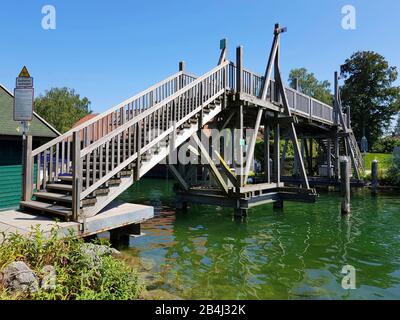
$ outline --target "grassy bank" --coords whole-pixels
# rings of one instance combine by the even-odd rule
[[[16,234],[0,236],[0,258],[0,299],[25,299],[66,300],[129,300],[138,298],[143,288],[136,271],[114,256],[108,246],[83,243],[83,240],[75,239],[72,235],[61,239],[57,235],[57,230],[53,230],[50,236],[45,238],[39,230],[35,230],[30,238]],[[33,289],[15,291],[10,284],[12,280],[6,281],[6,272],[16,262],[27,266],[32,271],[30,275],[35,278]],[[27,281],[14,279],[12,285],[17,281]]]

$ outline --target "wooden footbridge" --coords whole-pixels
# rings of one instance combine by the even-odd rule
[[[310,187],[309,175],[316,172],[312,159],[313,142],[317,142],[324,155],[320,166],[326,168],[326,173],[312,179],[314,185],[320,179],[331,185],[337,184],[339,173],[338,160],[341,155],[347,155],[352,159],[354,178],[359,181],[363,167],[362,158],[351,129],[350,116],[342,110],[337,80],[335,84],[335,104],[330,106],[303,94],[295,89],[285,87],[281,74],[279,56],[281,34],[286,30],[275,25],[273,44],[264,75],[259,75],[245,68],[242,47],[237,48],[236,63],[228,60],[227,55],[226,41],[221,41],[221,52],[217,66],[200,77],[187,73],[182,62],[177,73],[35,150],[31,149],[31,139],[28,138],[25,160],[23,201],[19,204],[23,210],[36,211],[75,221],[82,221],[97,214],[112,201],[159,163],[166,161],[171,172],[179,183],[177,194],[178,204],[183,207],[188,203],[201,203],[232,207],[240,215],[253,206],[268,203],[276,203],[279,207],[285,200],[314,202],[317,195],[315,190]],[[239,159],[228,162],[221,156],[222,152],[211,154],[209,148],[204,145],[202,137],[205,128],[229,129],[240,133],[233,136],[235,149],[239,148]],[[252,167],[256,142],[260,131],[264,136],[264,155],[263,172],[251,185],[248,178]],[[172,152],[183,149],[204,161],[198,164],[174,164],[171,160]],[[282,172],[287,148],[290,142],[294,147],[295,163],[292,175],[286,175]],[[253,135],[245,137],[245,128],[253,128]],[[285,147],[280,151],[280,139],[286,140]],[[271,153],[270,144],[272,136],[275,143]],[[186,147],[190,139],[194,142],[194,146]]]

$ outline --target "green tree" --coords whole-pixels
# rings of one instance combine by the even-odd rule
[[[331,85],[329,81],[318,81],[314,74],[309,72],[306,68],[299,68],[297,69],[291,69],[289,77],[289,83],[292,88],[294,88],[296,79],[298,79],[299,83],[299,90],[303,93],[312,97],[327,104],[332,105],[333,101],[333,97],[330,90]]]
[[[400,114],[399,112],[397,119],[397,123],[394,129],[394,130],[393,134],[397,136],[400,136]]]
[[[41,95],[35,99],[35,111],[59,131],[63,133],[71,129],[74,124],[89,113],[91,113],[90,108],[90,101],[85,97],[80,99],[80,95],[76,93],[74,89],[64,88],[53,88],[50,90],[45,92],[45,95]]]
[[[400,95],[400,87],[393,86],[393,82],[397,80],[398,74],[396,67],[390,66],[383,56],[371,51],[361,51],[353,54],[341,67],[341,74],[344,79],[344,84],[341,91],[343,105],[351,107],[352,127],[358,141],[365,135],[372,146],[390,125],[393,117],[399,109]]]

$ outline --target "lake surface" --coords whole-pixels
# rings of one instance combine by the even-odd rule
[[[322,193],[316,204],[286,203],[283,211],[273,210],[272,205],[261,206],[249,211],[247,222],[239,223],[232,220],[233,210],[192,204],[187,213],[175,213],[174,204],[173,180],[157,180],[147,179],[137,183],[119,198],[125,201],[155,206],[155,218],[141,226],[145,236],[131,240],[131,248],[123,251],[126,257],[139,257],[151,273],[159,278],[152,289],[161,289],[186,299],[400,299],[400,194],[383,194],[373,199],[367,190],[355,192],[352,199],[352,215],[344,218],[340,213],[340,196],[335,193]],[[356,290],[346,290],[342,289],[342,267],[350,265],[356,269]]]

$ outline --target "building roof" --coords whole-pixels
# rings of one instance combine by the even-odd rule
[[[20,126],[19,122],[13,120],[13,102],[14,96],[7,88],[0,84],[0,135],[15,136],[23,135],[22,134],[21,130],[17,131]],[[54,138],[60,135],[58,131],[48,123],[35,112],[34,112],[30,127],[29,132],[32,136],[39,137]]]
[[[85,116],[76,123],[74,124],[72,128],[73,128],[77,127],[86,122],[96,117],[99,114],[89,114]]]

